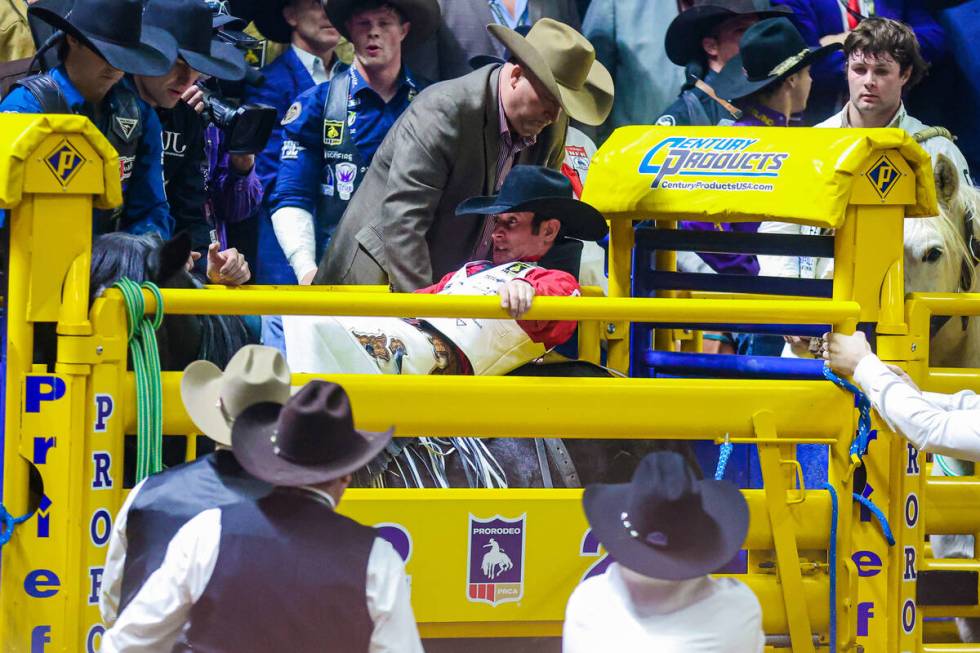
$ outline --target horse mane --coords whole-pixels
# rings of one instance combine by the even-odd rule
[[[113,232],[97,236],[93,241],[90,281],[90,304],[108,288],[121,279],[126,276],[139,284],[147,280],[146,262],[152,251],[163,244],[163,240],[156,234],[133,235],[123,232]]]
[[[166,281],[168,287],[203,288],[203,283],[191,273],[183,272],[167,280],[148,279],[148,264],[150,257],[164,245],[163,239],[157,234],[134,235],[123,232],[113,232],[97,236],[94,240],[90,277],[90,304],[108,288],[123,277],[127,277],[138,283],[150,280],[162,283]],[[242,318],[238,316],[208,315],[195,316],[200,326],[200,340],[197,357],[210,361],[223,368],[238,349],[254,340],[250,335]],[[164,369],[171,366],[164,362]]]

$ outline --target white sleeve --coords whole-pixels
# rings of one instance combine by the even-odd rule
[[[596,651],[607,650],[609,635],[608,629],[603,627],[604,620],[600,609],[596,610],[590,607],[591,602],[585,596],[590,593],[583,588],[584,583],[577,586],[567,601],[562,637],[562,653],[590,653]]]
[[[277,210],[271,217],[276,237],[298,280],[300,280],[311,271],[316,269],[314,219],[311,213],[298,207],[284,207]]]
[[[100,612],[103,623],[107,628],[112,626],[118,614],[118,608],[121,595],[121,586],[128,545],[126,532],[130,507],[145,481],[145,478],[129,492],[115,520],[109,542],[103,571],[99,605]]]
[[[879,414],[894,430],[903,435],[919,450],[948,455],[975,461],[980,460],[980,409],[945,410],[937,406],[893,373],[875,355],[868,355],[860,361],[855,371],[854,378],[865,392]]]
[[[757,255],[760,268],[759,275],[764,276],[795,278],[800,277],[800,257],[767,255]],[[801,235],[799,224],[771,221],[764,221],[760,225],[757,233]]]
[[[221,531],[221,509],[211,509],[201,513],[185,524],[169,543],[163,563],[150,577],[102,638],[101,653],[119,653],[137,651],[170,651],[186,623],[192,606],[202,595],[211,577],[218,557]]]
[[[366,587],[366,595],[369,614],[374,625],[369,648],[370,653],[424,653],[410,600],[410,585],[401,558],[388,541],[378,537],[374,541],[368,560]]]
[[[947,394],[927,392],[922,393],[923,397],[938,408],[949,411],[954,410],[980,410],[980,396],[969,390],[964,390],[953,394]]]

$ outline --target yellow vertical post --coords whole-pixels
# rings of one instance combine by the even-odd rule
[[[28,480],[29,464],[36,468],[44,486],[37,512],[14,532],[11,541],[3,548],[0,581],[0,641],[6,651],[97,651],[97,640],[90,639],[82,625],[84,607],[94,593],[84,544],[92,538],[107,537],[112,517],[89,520],[83,510],[86,499],[86,427],[90,365],[83,346],[72,342],[91,339],[87,313],[93,203],[108,209],[121,201],[117,154],[88,120],[77,116],[32,116],[5,114],[0,120],[0,207],[10,209],[9,291],[7,300],[8,346],[3,463],[4,467],[3,502],[16,514],[24,513],[31,490]],[[33,364],[36,325],[58,323],[58,363],[52,371],[54,352],[40,365]]]
[[[609,251],[609,297],[627,297],[631,296],[632,261],[634,241],[633,221],[626,219],[612,220],[610,226]],[[610,367],[625,373],[629,371],[630,350],[630,340],[627,322],[608,322],[607,327],[608,353],[607,363]]]

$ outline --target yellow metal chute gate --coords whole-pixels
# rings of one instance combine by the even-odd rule
[[[874,525],[860,520],[849,499],[848,448],[856,422],[852,398],[829,383],[759,380],[487,378],[337,376],[351,396],[359,428],[379,430],[395,422],[400,435],[718,439],[758,442],[766,489],[745,491],[751,512],[747,582],[763,603],[765,632],[789,637],[794,651],[826,650],[830,619],[827,559],[831,509],[828,492],[808,490],[803,497],[793,484],[793,447],[800,442],[830,443],[830,479],[840,497],[836,614],[839,651],[862,644],[866,651],[922,651],[922,617],[914,610],[915,574],[905,575],[907,555],[922,560],[924,478],[901,440],[881,428],[867,460],[875,499],[894,527],[898,544],[889,548]],[[117,158],[89,122],[72,116],[0,116],[0,206],[8,207],[11,232],[3,502],[15,516],[28,506],[28,464],[40,470],[46,494],[40,510],[3,546],[0,585],[0,639],[4,651],[97,651],[102,631],[96,603],[111,522],[122,501],[122,440],[135,426],[134,378],[126,369],[125,317],[120,292],[110,291],[87,310],[92,208],[119,204]],[[609,362],[622,370],[628,362],[628,321],[661,322],[826,323],[846,331],[859,322],[878,322],[879,332],[910,339],[901,292],[902,217],[936,213],[927,158],[899,132],[738,130],[746,151],[785,155],[764,199],[720,185],[702,187],[703,209],[686,213],[730,220],[769,215],[838,228],[833,300],[628,298],[632,219],[675,219],[691,195],[679,187],[651,194],[649,167],[659,165],[655,145],[664,140],[733,136],[726,130],[622,129],[598,153],[589,179],[588,198],[608,215],[612,225],[609,298],[538,298],[529,319],[579,319],[588,358],[598,357],[598,333],[606,339]],[[570,590],[601,560],[601,552],[591,545],[577,490],[351,490],[340,509],[364,523],[394,525],[408,541],[414,610],[426,637],[558,635]],[[505,317],[492,298],[396,295],[365,291],[254,288],[162,291],[168,314],[267,313]],[[522,578],[503,598],[489,600],[467,580],[470,519],[494,518],[523,519]],[[164,433],[189,435],[194,430],[179,401],[179,373],[164,373]],[[58,322],[58,360],[53,370],[32,366],[32,324]],[[884,198],[866,172],[884,156],[899,175]],[[905,519],[908,497],[915,497],[916,512]],[[797,198],[807,210],[790,207]]]

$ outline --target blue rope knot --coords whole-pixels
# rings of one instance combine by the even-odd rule
[[[850,449],[851,462],[860,463],[867,452],[872,434],[871,423],[871,403],[865,394],[855,385],[834,373],[826,363],[823,368],[824,377],[843,389],[851,392],[854,396],[855,407],[860,411],[857,432]]]
[[[727,441],[727,435],[726,440],[719,448],[719,456],[714,477],[715,480],[723,480],[729,459],[733,451],[734,445]]]
[[[0,521],[3,525],[3,530],[0,534],[0,547],[4,546],[11,540],[15,526],[24,522],[31,517],[33,513],[28,513],[20,517],[13,517],[2,503],[0,503]]]

